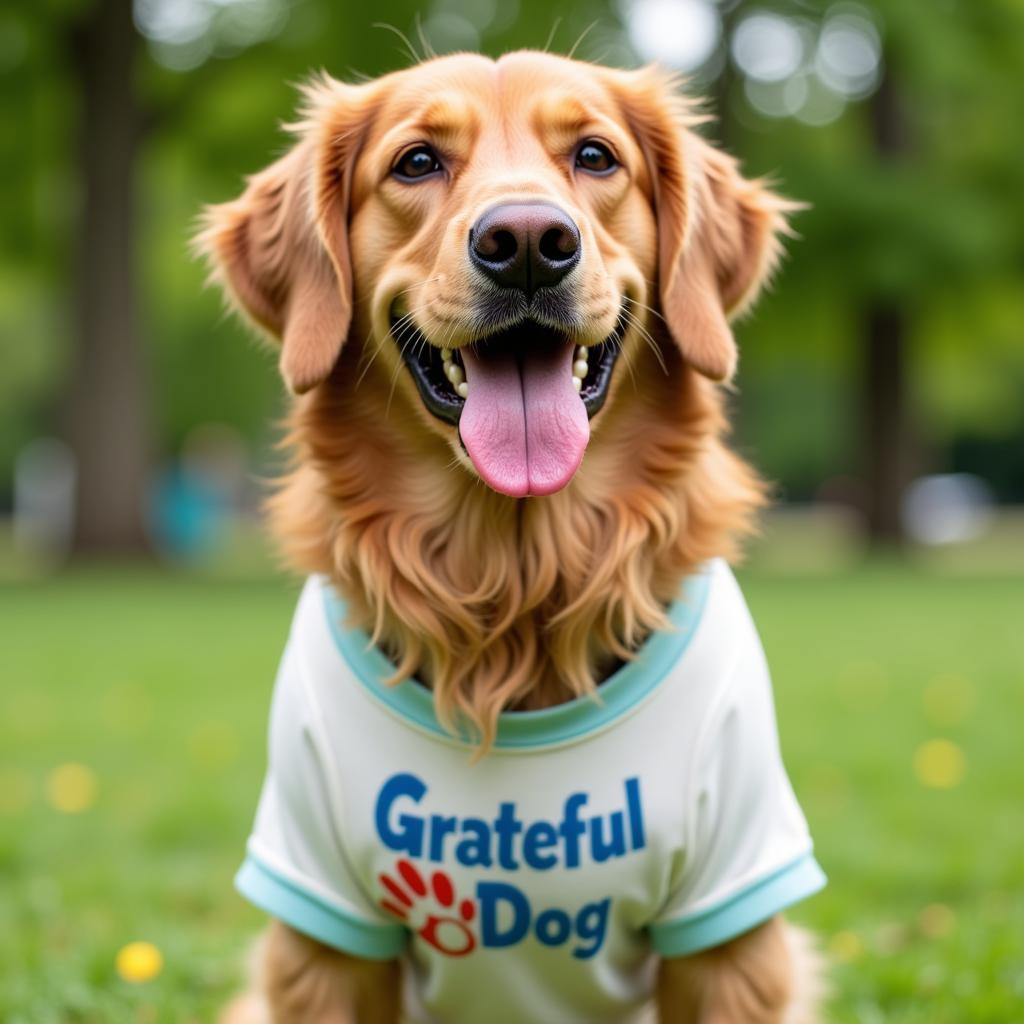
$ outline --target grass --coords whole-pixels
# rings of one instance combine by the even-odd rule
[[[277,580],[235,583],[145,571],[95,570],[0,589],[3,683],[0,689],[0,1020],[12,1024],[210,1021],[238,978],[241,954],[261,921],[230,889],[261,783],[266,707],[297,588]],[[1018,1024],[1024,1017],[1024,576],[942,576],[918,566],[870,564],[831,575],[800,578],[752,571],[742,580],[773,666],[785,757],[832,883],[794,915],[819,931],[837,963],[831,1019],[839,1024]],[[114,966],[118,950],[136,938],[155,943],[165,966],[156,979],[140,985],[121,980]]]

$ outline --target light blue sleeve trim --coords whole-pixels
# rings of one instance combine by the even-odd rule
[[[236,890],[253,904],[296,930],[328,946],[364,959],[387,960],[399,956],[406,947],[407,935],[405,929],[398,925],[371,923],[347,914],[260,863],[250,853],[235,877]]]
[[[655,923],[650,926],[649,932],[653,948],[662,956],[684,956],[717,946],[748,931],[788,907],[821,890],[826,885],[826,877],[811,853],[807,853],[719,904],[672,921]]]

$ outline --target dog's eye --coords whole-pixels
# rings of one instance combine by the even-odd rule
[[[433,174],[441,170],[441,164],[436,154],[432,148],[426,145],[418,145],[408,150],[401,155],[391,172],[401,180],[418,180]]]
[[[615,169],[619,165],[608,147],[602,143],[595,140],[586,140],[577,151],[575,166],[594,174],[605,174]]]

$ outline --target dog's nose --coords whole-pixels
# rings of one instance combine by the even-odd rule
[[[501,203],[486,211],[472,227],[469,239],[470,256],[475,266],[499,286],[518,289],[530,296],[539,288],[557,285],[580,261],[581,238],[577,226],[565,211],[550,202]]]

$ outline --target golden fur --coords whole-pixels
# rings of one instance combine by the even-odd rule
[[[721,445],[722,415],[716,395],[689,374],[682,393],[655,377],[648,394],[604,424],[609,438],[568,489],[543,500],[518,502],[499,496],[402,435],[400,423],[372,426],[376,396],[324,388],[301,403],[292,418],[291,440],[299,452],[298,465],[272,503],[272,522],[293,566],[334,576],[354,616],[397,661],[396,679],[415,673],[432,684],[439,713],[450,721],[456,712],[476,725],[487,743],[502,709],[544,707],[590,691],[613,658],[629,658],[646,633],[664,624],[663,607],[677,591],[681,577],[711,556],[734,554],[733,537],[747,530],[761,493],[753,475]],[[351,445],[349,431],[383,433],[375,445]],[[356,360],[344,355],[335,373],[341,376],[357,373]]]
[[[346,599],[353,623],[367,629],[396,664],[395,681],[414,675],[433,688],[439,718],[450,727],[475,728],[485,753],[502,710],[546,707],[585,694],[665,622],[663,610],[686,575],[712,556],[734,558],[765,493],[754,472],[727,449],[722,383],[735,371],[736,349],[727,320],[750,304],[776,263],[790,205],[693,132],[697,120],[669,77],[655,70],[615,71],[544,54],[516,52],[496,62],[470,54],[441,58],[357,87],[322,77],[307,89],[291,152],[251,179],[241,198],[209,209],[198,242],[235,307],[281,344],[280,369],[295,398],[287,439],[294,463],[270,504],[272,526],[292,568],[329,575]],[[464,249],[468,226],[492,203],[523,196],[555,200],[579,225],[585,254],[579,283],[580,327],[573,343],[592,344],[611,334],[625,297],[629,324],[606,405],[594,418],[587,456],[568,487],[545,498],[510,499],[483,486],[458,443],[457,431],[428,414],[399,358],[404,328],[411,325],[433,344],[458,346],[475,339],[469,310],[474,284]],[[361,968],[278,925],[268,948],[274,1021],[321,1019],[284,1008],[298,982],[280,979],[287,963],[320,993],[332,971],[354,980]],[[763,956],[763,943],[780,941],[771,922],[764,933],[703,966],[727,991],[747,984],[749,959],[768,972],[769,1001],[758,1022],[790,1022],[790,960]],[[445,150],[453,171],[445,183],[398,187],[387,173],[401,147],[426,137]],[[596,182],[567,172],[565,153],[586,136],[599,136],[613,146],[626,172]],[[711,998],[671,961],[663,971],[663,1010]],[[391,1019],[379,1008],[323,1014],[323,1020]],[[724,1011],[713,1020],[733,1024],[756,1019]],[[259,1020],[240,1003],[237,1020]]]
[[[724,317],[750,299],[777,258],[785,203],[738,174],[735,163],[686,132],[693,120],[665,77],[653,71],[627,73],[587,69],[605,77],[603,104],[628,122],[641,155],[630,192],[602,215],[631,217],[638,308],[647,307],[656,246],[650,201],[658,205],[663,313],[647,312],[628,337],[613,396],[596,421],[591,448],[574,482],[562,492],[541,501],[516,501],[493,493],[456,465],[404,378],[375,309],[352,307],[353,265],[367,307],[384,270],[377,257],[403,229],[371,209],[365,195],[351,232],[355,261],[340,234],[347,217],[337,208],[360,184],[349,156],[367,118],[381,111],[393,76],[359,88],[322,80],[309,90],[294,150],[254,180],[241,200],[211,209],[202,242],[241,309],[282,341],[282,371],[294,391],[328,379],[295,405],[289,437],[297,462],[272,504],[273,527],[294,568],[332,575],[349,602],[354,622],[367,628],[397,662],[396,680],[415,673],[433,687],[441,720],[475,725],[486,747],[501,709],[541,707],[590,692],[614,659],[628,658],[645,634],[663,624],[662,610],[685,574],[710,556],[735,554],[734,541],[749,529],[763,492],[752,472],[724,448],[722,398],[692,367],[718,379],[731,375],[736,351]],[[541,54],[521,54],[520,61],[575,75],[585,66]],[[434,265],[414,264],[408,279],[430,284]],[[432,63],[442,67],[462,61],[487,63],[481,58],[461,57]],[[465,112],[439,111],[450,122]],[[359,235],[360,219],[373,227]],[[439,259],[454,262],[443,246]]]

